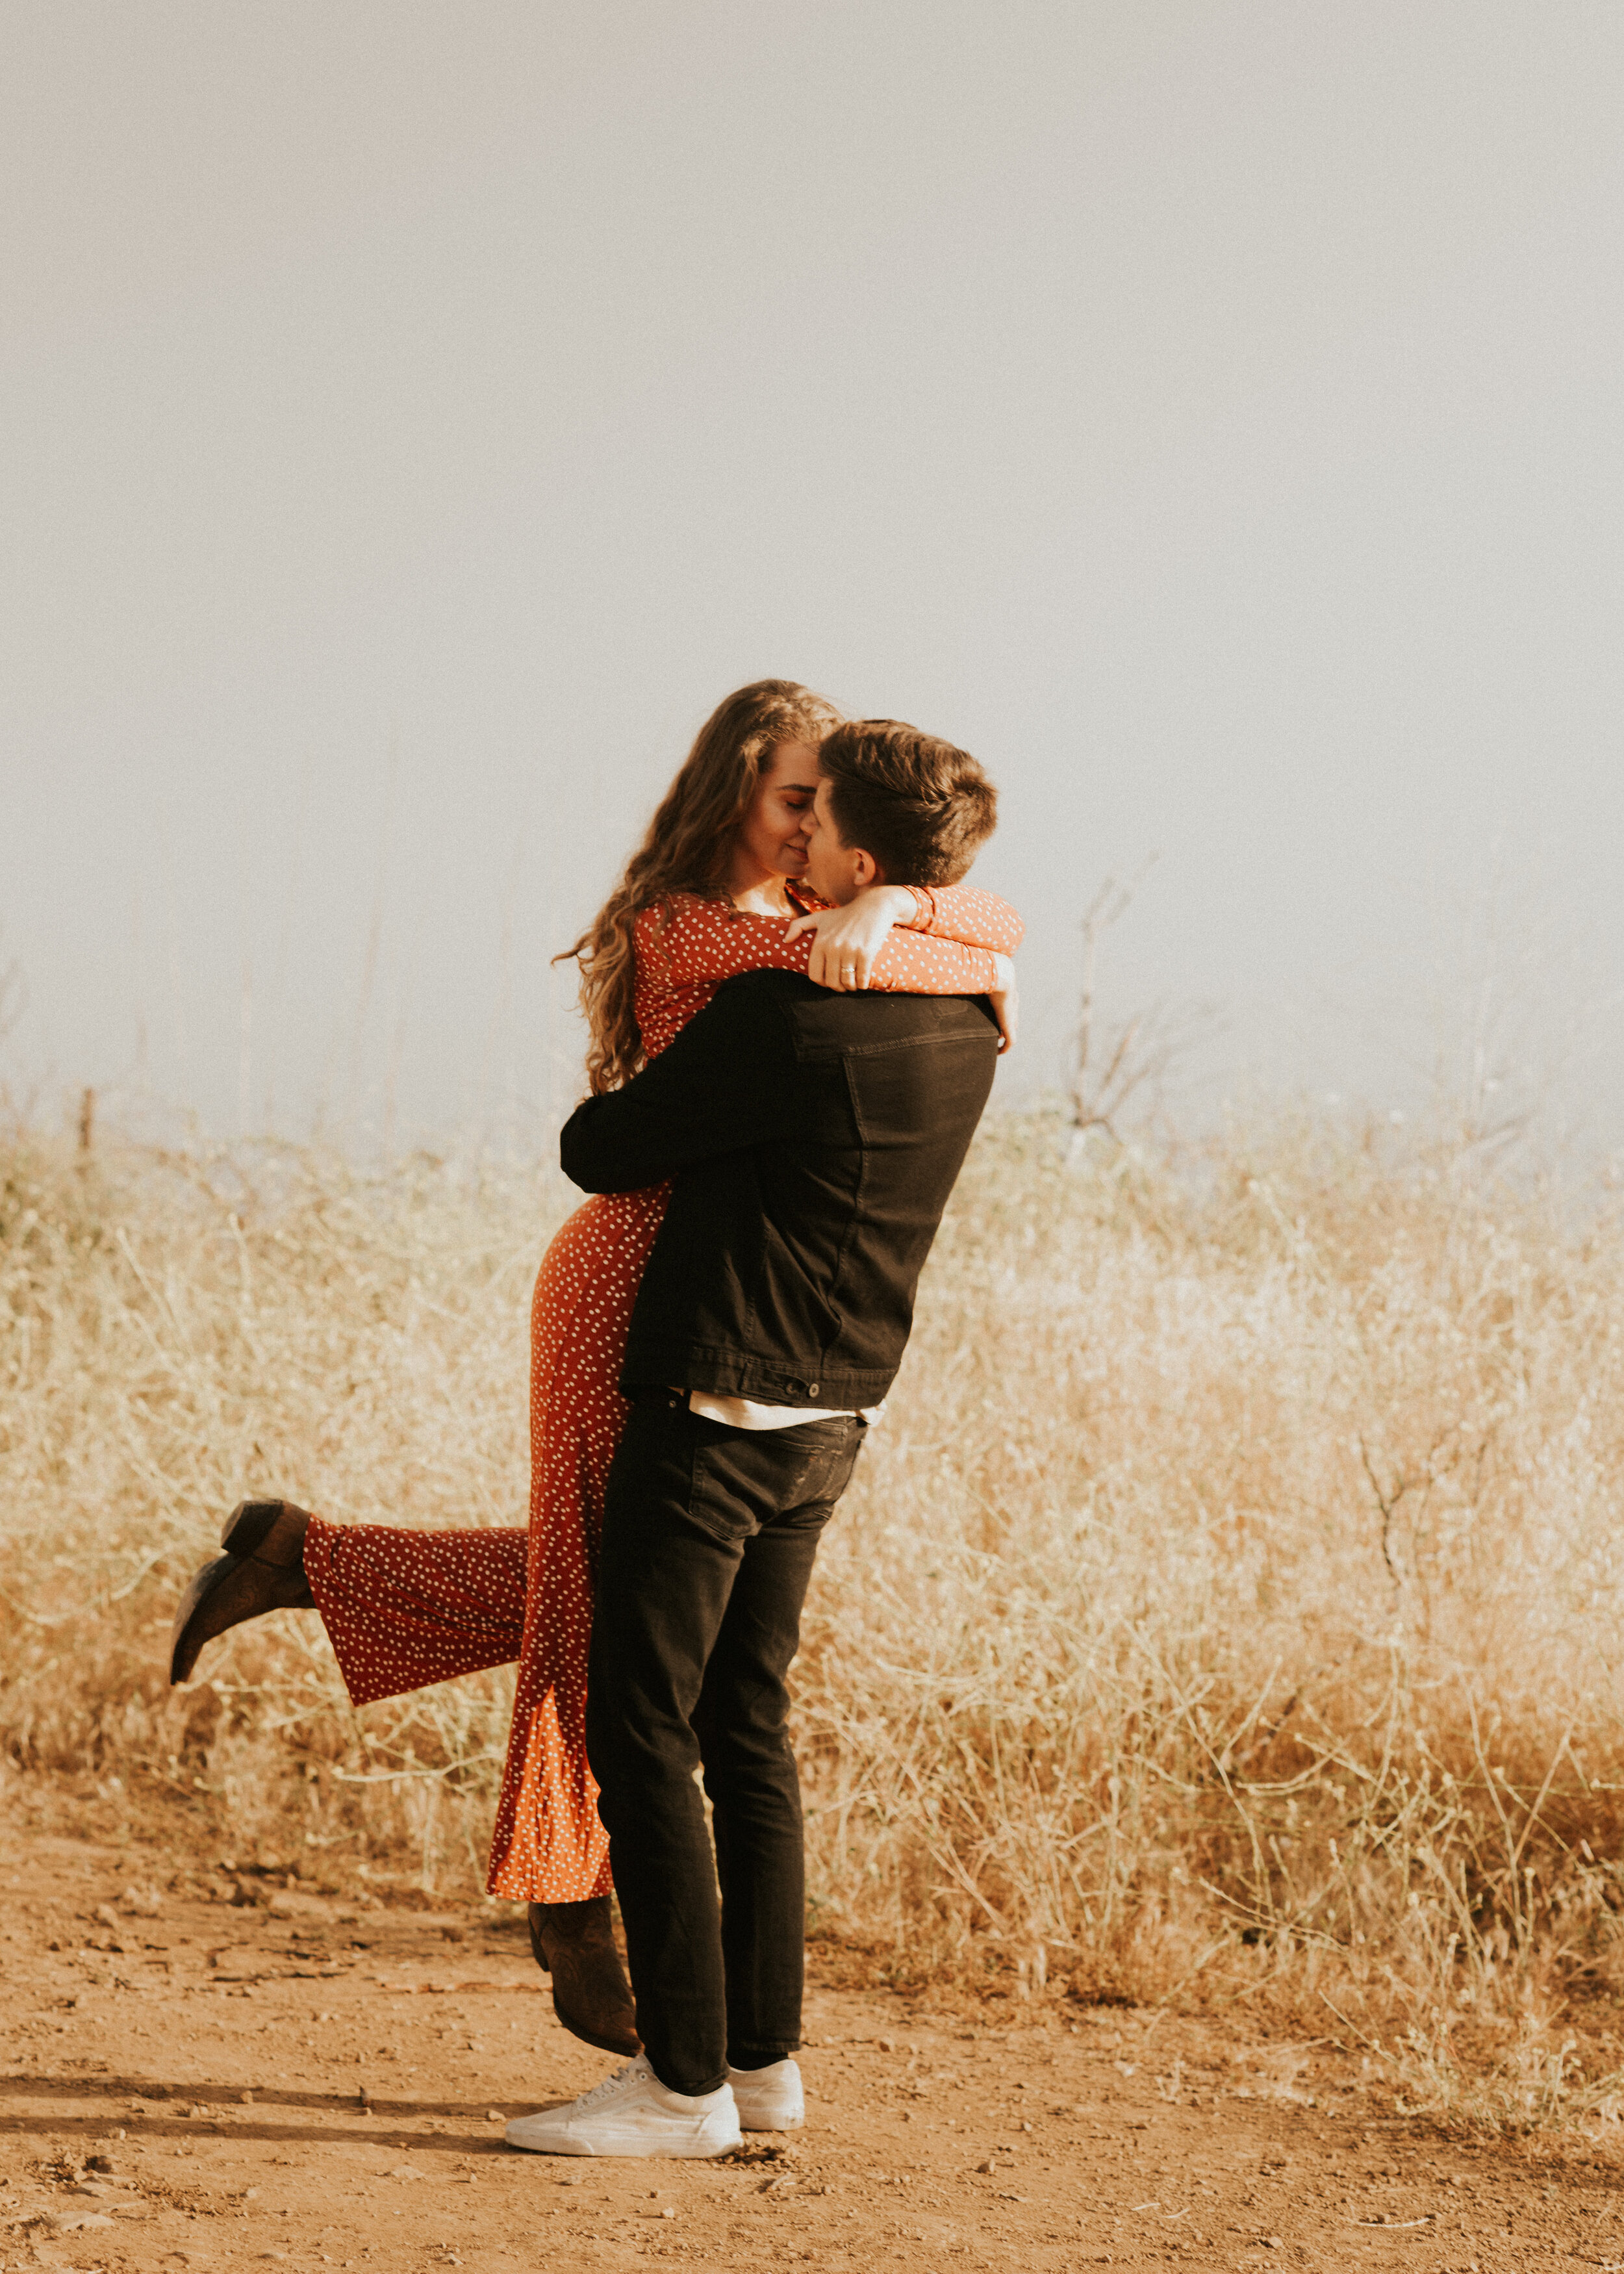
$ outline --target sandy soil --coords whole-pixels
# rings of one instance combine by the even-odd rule
[[[1381,2112],[1380,2095],[1326,2049],[1246,2047],[1189,2022],[1107,2009],[1025,2016],[817,1987],[808,2007],[807,2131],[749,2141],[742,2156],[713,2165],[567,2162],[509,2151],[500,2135],[506,2117],[579,2091],[613,2067],[560,2029],[515,1914],[351,1906],[150,1848],[26,1830],[16,1809],[0,1840],[0,2265],[109,2270],[334,2266],[387,2274],[444,2266],[618,2268],[656,2257],[741,2270],[804,2262],[831,2269],[1187,2265],[1497,2269],[1562,2263],[1624,2267],[1624,2195],[1611,2172],[1505,2149],[1464,2150]]]

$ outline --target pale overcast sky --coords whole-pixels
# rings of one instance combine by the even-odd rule
[[[1435,930],[1497,870],[1570,952],[1547,1024],[1620,984],[1624,439],[1624,8],[1551,0],[13,0],[0,9],[0,455],[5,496],[0,590],[0,949],[27,985],[0,1068],[49,1118],[86,1081],[130,1114],[180,1105],[213,1129],[393,1126],[396,1139],[477,1125],[537,1132],[576,1094],[579,1043],[545,960],[590,913],[705,712],[745,678],[799,676],[855,711],[908,717],[974,749],[1002,787],[1004,825],[977,872],[1026,913],[1025,1082],[1056,1079],[1077,977],[1077,917],[1101,879],[1161,854],[1111,951],[1114,1001],[1207,998],[1228,1008],[1209,1077],[1403,1090],[1398,1064],[1434,985]],[[1500,954],[1515,970],[1538,962],[1528,919],[1507,918]],[[1591,1071],[1615,1141],[1616,1067]]]

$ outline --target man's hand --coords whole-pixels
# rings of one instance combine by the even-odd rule
[[[866,888],[846,905],[816,911],[799,917],[789,927],[786,937],[792,941],[808,930],[815,932],[807,973],[815,983],[835,991],[857,991],[868,989],[876,959],[895,925],[913,918],[918,907],[914,893],[905,887],[877,885]]]
[[[999,983],[989,991],[989,999],[993,1008],[1000,1030],[999,1053],[1005,1054],[1015,1046],[1019,1018],[1019,997],[1014,965],[1011,958],[998,953],[995,959]]]

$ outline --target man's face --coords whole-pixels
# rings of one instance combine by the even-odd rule
[[[735,889],[762,884],[780,877],[801,877],[807,870],[807,839],[817,780],[816,750],[809,742],[789,742],[776,746],[759,779],[755,796],[738,828],[732,881]]]
[[[846,906],[861,889],[880,880],[877,868],[869,854],[844,845],[831,808],[831,786],[827,779],[820,779],[816,787],[808,844],[805,873],[807,882],[820,897],[836,906]]]

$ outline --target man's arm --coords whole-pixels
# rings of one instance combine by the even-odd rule
[[[787,1028],[774,1000],[782,985],[752,975],[726,983],[671,1045],[621,1089],[584,1101],[565,1126],[560,1137],[560,1161],[566,1176],[587,1192],[605,1193],[643,1189],[702,1159],[747,1147],[779,1133],[789,1114],[794,1061]]]

